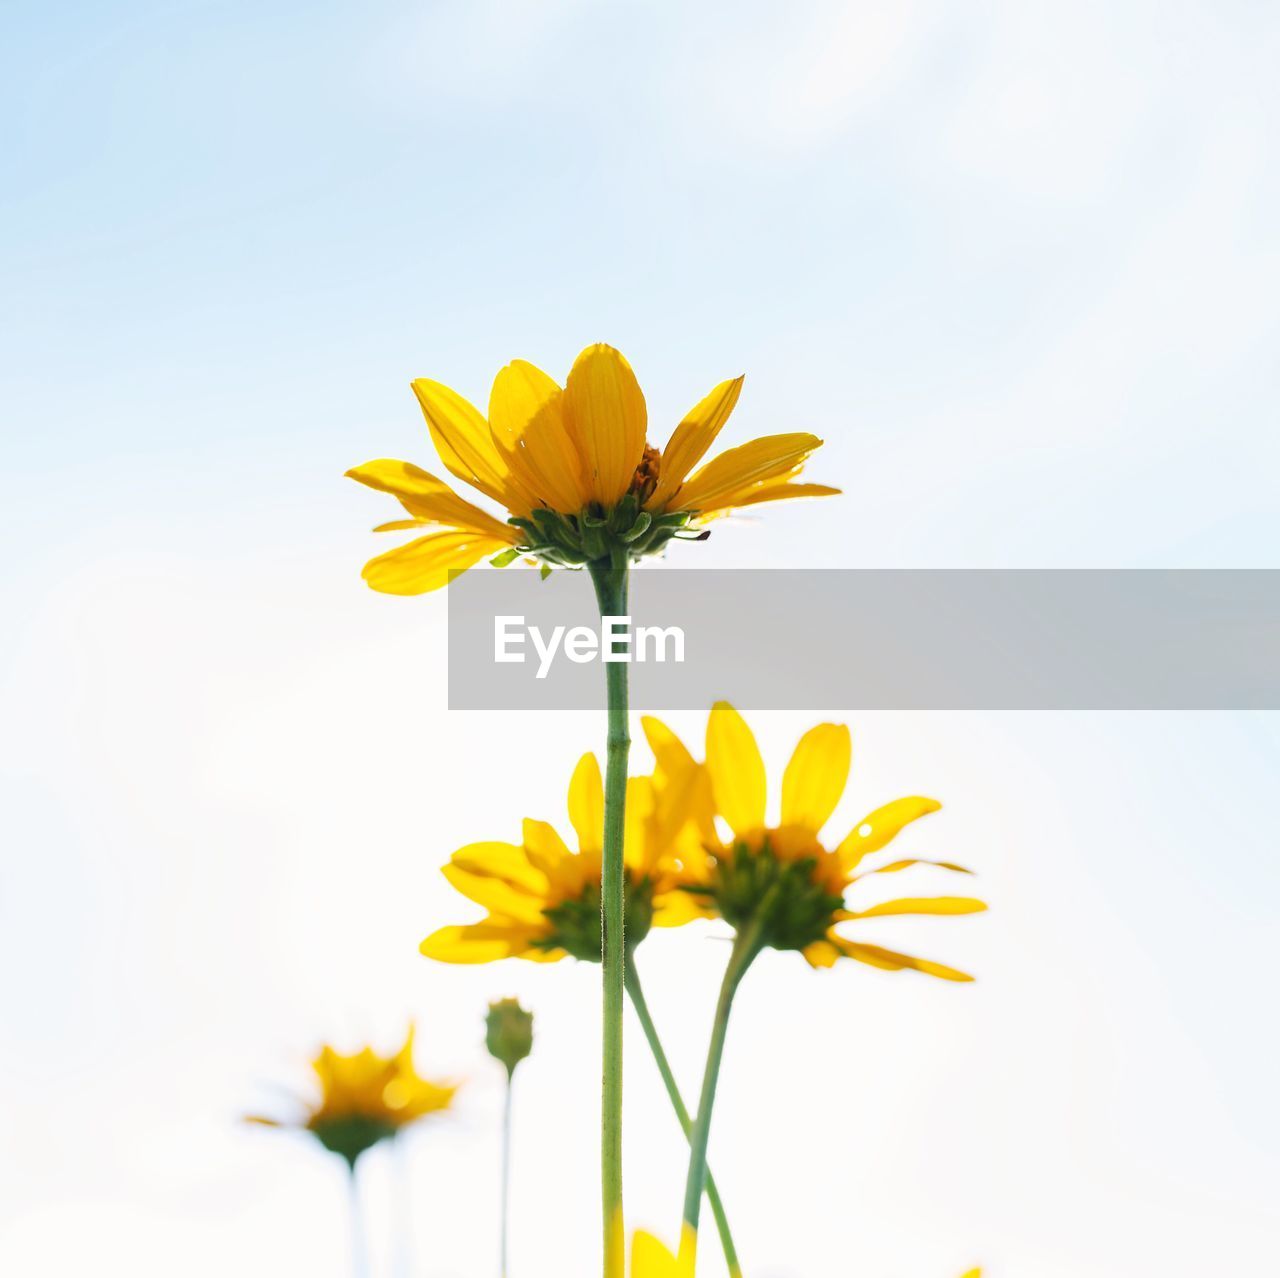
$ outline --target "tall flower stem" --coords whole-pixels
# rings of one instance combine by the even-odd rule
[[[604,1278],[624,1278],[625,1242],[622,1187],[622,1051],[625,967],[623,838],[629,745],[628,668],[626,661],[605,661],[608,720],[601,902],[602,926],[603,1014],[602,1193],[604,1245]],[[594,561],[589,567],[602,617],[626,616],[629,566],[627,552],[618,550],[611,558]]]
[[[689,1138],[690,1154],[684,1202],[681,1256],[692,1265],[696,1248],[702,1196],[707,1175],[706,1166],[712,1115],[732,1003],[741,979],[761,949],[761,924],[758,918],[737,933],[722,983],[714,1019],[697,1113]]]
[[[690,1136],[692,1123],[647,1004],[634,962],[634,957],[630,956],[632,960],[627,965],[625,979],[627,992],[638,1017],[675,1113],[686,1138]],[[723,1204],[709,1166],[706,1172],[706,1196],[714,1217],[731,1278],[741,1278],[741,1269]]]
[[[351,1271],[354,1278],[365,1278],[367,1265],[360,1187],[356,1169],[356,1164],[354,1160],[347,1163],[348,1172],[347,1176],[349,1205],[349,1224]]]
[[[500,1270],[501,1278],[508,1278],[509,1230],[509,1214],[513,1071],[507,1070],[502,1126],[502,1141],[500,1199]]]

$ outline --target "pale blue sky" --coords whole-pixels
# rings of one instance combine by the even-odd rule
[[[413,1150],[424,1235],[420,1278],[474,1278],[473,1238],[488,1229],[496,1094],[473,1032],[485,997],[520,991],[547,1028],[528,1074],[517,1177],[522,1278],[560,1278],[593,1251],[592,1088],[594,972],[436,969],[415,956],[419,936],[462,911],[435,868],[459,842],[513,834],[523,814],[560,817],[567,773],[600,725],[572,715],[540,724],[540,774],[503,768],[528,725],[443,711],[443,602],[377,599],[357,579],[385,506],[340,477],[349,464],[387,454],[433,465],[409,378],[436,376],[483,402],[496,367],[520,354],[561,375],[583,344],[607,339],[627,351],[647,392],[655,438],[718,379],[748,374],[729,437],[808,428],[827,438],[810,475],[846,488],[844,498],[777,509],[680,552],[700,564],[1277,566],[1279,498],[1279,13],[1263,3],[872,3],[34,4],[5,5],[0,65],[4,454],[0,773],[8,836],[0,892],[0,1092],[25,1103],[0,1121],[0,1271],[60,1278],[127,1254],[135,1276],[344,1272],[338,1186],[312,1151],[234,1125],[263,1078],[286,1080],[320,1034],[397,1035],[410,1011],[424,1023],[424,1063],[477,1078],[458,1123]],[[763,964],[730,1053],[719,1147],[759,1278],[807,1278],[827,1270],[834,1238],[785,1228],[786,1212],[849,1218],[850,1264],[864,1278],[948,1278],[984,1258],[992,1278],[1186,1278],[1275,1268],[1274,1188],[1280,1163],[1272,970],[1277,901],[1274,716],[891,716],[832,711],[855,726],[855,809],[920,788],[948,805],[917,850],[979,864],[992,915],[889,936],[982,973],[972,990]],[[681,1072],[693,1078],[719,946],[693,934],[652,947],[653,985]],[[673,1232],[679,1143],[637,1054],[630,1173],[636,1221]],[[779,714],[756,725],[775,769],[805,722]],[[783,1087],[785,1118],[762,1124],[759,1101]]]

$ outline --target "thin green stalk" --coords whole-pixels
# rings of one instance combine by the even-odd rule
[[[360,1191],[355,1162],[348,1162],[349,1221],[351,1270],[354,1278],[365,1278],[366,1268],[366,1246],[364,1235]]]
[[[690,1136],[690,1155],[683,1211],[682,1253],[696,1244],[701,1203],[706,1175],[707,1152],[715,1096],[733,999],[742,978],[760,950],[760,923],[759,918],[736,935],[718,999],[697,1113]]]
[[[673,1108],[686,1138],[690,1136],[692,1123],[647,1004],[634,962],[634,955],[626,970],[626,988],[644,1032]],[[709,1166],[706,1171],[706,1195],[714,1217],[731,1278],[741,1278],[741,1269],[725,1211]]]
[[[624,1278],[625,1242],[622,1184],[622,1052],[625,967],[623,838],[629,743],[627,662],[605,662],[608,720],[601,902],[602,924],[603,1014],[602,1191],[605,1278]],[[626,615],[629,564],[625,551],[608,560],[596,561],[589,566],[602,617]]]
[[[500,1268],[501,1278],[507,1278],[508,1271],[510,1173],[513,1072],[508,1069],[505,1094],[502,1127],[502,1149],[500,1203],[501,1228],[500,1239]]]

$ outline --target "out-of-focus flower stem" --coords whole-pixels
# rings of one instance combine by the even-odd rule
[[[608,720],[601,902],[602,920],[603,1014],[602,1189],[604,1245],[604,1278],[623,1278],[625,1266],[625,1237],[622,1184],[622,1053],[625,965],[623,836],[629,747],[628,666],[625,661],[605,662]],[[624,549],[590,564],[601,617],[626,616],[629,562]]]
[[[349,1223],[351,1270],[353,1278],[366,1278],[366,1248],[360,1190],[355,1161],[349,1161],[347,1165],[347,1175],[349,1203]]]
[[[502,1125],[502,1151],[500,1201],[501,1222],[500,1245],[500,1268],[501,1278],[508,1278],[510,1173],[511,1149],[513,1070],[507,1072]]]
[[[686,1138],[692,1133],[692,1123],[647,1004],[634,962],[634,956],[629,956],[626,972],[626,988],[646,1038],[675,1113]],[[730,1278],[741,1278],[741,1270],[726,1213],[709,1166],[706,1172],[705,1191],[719,1234]]]
[[[718,998],[697,1112],[689,1138],[690,1158],[686,1183],[681,1241],[681,1259],[692,1266],[696,1258],[691,1254],[696,1247],[701,1204],[706,1176],[707,1151],[714,1103],[732,1003],[740,981],[762,948],[761,931],[766,910],[762,911],[736,934]]]

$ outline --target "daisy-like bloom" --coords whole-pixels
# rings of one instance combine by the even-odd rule
[[[570,957],[593,962],[601,961],[601,888],[604,817],[604,793],[598,761],[590,752],[580,759],[568,787],[568,811],[577,846],[573,851],[550,823],[525,819],[521,843],[483,842],[460,848],[442,870],[452,885],[488,913],[478,922],[441,928],[423,941],[420,948],[427,957],[453,963],[482,963],[512,957],[544,962]],[[680,853],[697,850],[697,832],[688,822],[687,792],[660,771],[653,776],[629,778],[625,813],[624,862],[627,883],[625,937],[629,950],[639,944],[654,926],[677,926],[697,916],[700,906],[682,890]],[[686,770],[682,781],[687,785],[693,776]]]
[[[572,850],[551,824],[526,818],[520,844],[493,842],[471,844],[455,852],[442,872],[461,893],[488,912],[477,922],[440,928],[419,946],[425,956],[446,962],[475,964],[515,957],[538,962],[557,961],[567,956],[590,962],[602,961],[601,901],[604,795],[598,761],[590,752],[581,758],[569,783],[568,810],[578,849]],[[641,987],[633,952],[654,926],[678,926],[707,913],[707,907],[684,888],[684,863],[701,855],[700,833],[690,818],[702,780],[697,768],[681,768],[674,777],[658,767],[653,776],[628,778],[624,833],[626,987],[683,1130],[691,1125]],[[705,1186],[733,1277],[740,1273],[725,1210],[710,1172]]]
[[[413,1123],[450,1108],[457,1089],[456,1085],[430,1081],[418,1074],[413,1059],[414,1029],[411,1025],[402,1048],[387,1058],[368,1046],[348,1056],[325,1044],[311,1063],[317,1086],[316,1094],[299,1099],[301,1115],[292,1121],[254,1115],[247,1120],[262,1125],[310,1132],[325,1148],[341,1156],[353,1169],[359,1156],[378,1142],[391,1138]]]
[[[488,418],[458,393],[436,381],[421,378],[412,383],[441,462],[450,473],[502,508],[499,518],[458,495],[445,481],[405,461],[377,459],[346,472],[351,478],[397,498],[408,517],[380,525],[375,531],[415,531],[420,536],[368,562],[362,575],[374,590],[401,595],[422,594],[447,584],[450,575],[495,554],[499,565],[526,554],[548,568],[611,561],[616,565],[659,552],[674,537],[705,537],[705,522],[732,510],[788,498],[835,494],[839,489],[797,481],[806,459],[823,441],[803,431],[767,436],[730,449],[699,466],[731,414],[742,388],[742,377],[721,382],[685,416],[661,451],[648,443],[645,399],[628,361],[613,347],[596,343],[579,354],[563,388],[533,364],[517,359],[498,372],[489,398]]]
[[[655,718],[643,722],[660,770],[682,780],[693,797],[693,818],[701,833],[702,856],[681,859],[686,892],[733,927],[735,935],[718,1002],[695,1121],[690,1132],[690,1160],[684,1200],[684,1227],[696,1244],[711,1119],[731,1008],[740,981],[762,949],[799,950],[814,967],[830,967],[843,956],[886,970],[914,969],[949,981],[972,979],[956,969],[845,936],[839,929],[872,918],[900,915],[975,913],[987,907],[977,899],[951,896],[901,898],[855,908],[845,895],[871,875],[894,873],[924,862],[911,857],[864,869],[865,859],[885,848],[907,824],[941,807],[934,799],[903,798],[871,812],[833,849],[822,843],[821,833],[845,790],[851,759],[851,736],[844,725],[820,724],[802,737],[783,775],[780,823],[766,822],[766,773],[756,740],[738,712],[724,702],[714,705],[707,726],[705,764],[700,766],[672,731]],[[732,836],[722,840],[716,821],[725,821]],[[969,873],[951,862],[932,862],[954,872]],[[689,775],[703,777],[703,785],[689,785]]]
[[[899,915],[959,915],[985,911],[984,902],[964,896],[906,897],[864,904],[858,898],[876,877],[925,864],[964,874],[971,872],[949,861],[931,861],[914,857],[867,862],[886,848],[907,825],[941,808],[937,800],[916,796],[897,799],[870,813],[833,847],[823,841],[820,834],[844,793],[851,764],[851,739],[847,726],[825,723],[812,728],[800,740],[783,775],[779,823],[766,823],[766,770],[751,729],[734,708],[722,701],[714,706],[707,725],[705,765],[701,769],[683,743],[665,724],[654,718],[643,719],[646,736],[663,771],[676,778],[700,769],[707,781],[696,794],[695,815],[705,855],[682,861],[685,888],[705,912],[721,917],[739,932],[749,926],[757,932],[759,947],[800,951],[813,967],[830,967],[845,957],[888,971],[910,969],[949,981],[970,981],[972,977],[951,967],[884,948],[844,934],[864,920]],[[727,823],[732,837],[721,839],[716,817]]]

